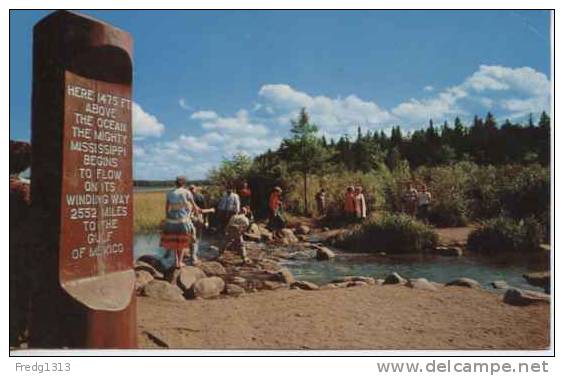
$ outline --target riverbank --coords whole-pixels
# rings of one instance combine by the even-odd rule
[[[232,298],[205,300],[167,301],[141,297],[137,299],[139,347],[146,348],[237,349],[431,349],[491,349],[502,350],[545,349],[549,344],[550,306],[546,304],[517,307],[503,303],[501,296],[478,289],[450,286],[428,291],[397,285],[367,285],[347,288],[311,291],[295,290],[264,291]]]

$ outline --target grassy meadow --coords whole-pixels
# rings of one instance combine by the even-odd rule
[[[134,233],[145,233],[157,231],[160,223],[165,217],[166,191],[150,191],[146,192],[134,192]]]

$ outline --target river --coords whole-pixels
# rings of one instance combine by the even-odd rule
[[[394,271],[406,278],[425,278],[429,280],[444,283],[459,277],[467,277],[476,280],[484,287],[491,290],[496,290],[490,285],[494,281],[503,280],[511,286],[541,291],[543,289],[529,285],[523,277],[524,273],[549,269],[548,260],[538,255],[525,255],[503,254],[495,258],[489,257],[470,256],[454,257],[423,254],[400,255],[396,256],[368,254],[364,253],[349,253],[335,250],[336,256],[334,260],[328,261],[318,261],[313,258],[303,257],[280,262],[290,270],[298,280],[305,280],[320,284],[327,283],[338,277],[353,275],[371,276],[377,278],[383,278]],[[154,255],[162,259],[163,263],[171,266],[174,259],[165,257],[165,252],[159,246],[159,234],[136,234],[134,241],[134,254],[136,259],[145,254]],[[209,242],[205,239],[200,242],[199,256],[203,259],[211,259],[216,256],[209,246]]]

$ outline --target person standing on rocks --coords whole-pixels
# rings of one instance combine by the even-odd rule
[[[245,180],[238,192],[240,199],[241,203],[241,207],[248,207],[247,211],[251,209],[251,200],[252,192],[247,182]]]
[[[426,185],[422,184],[419,192],[418,193],[418,198],[417,217],[427,223],[428,221],[429,214],[431,202],[431,194],[428,190]]]
[[[219,218],[221,225],[221,230],[225,230],[228,223],[232,216],[239,213],[241,209],[241,205],[240,198],[238,194],[234,192],[233,188],[230,185],[226,190],[219,202],[218,206]]]
[[[269,212],[269,222],[268,227],[272,230],[278,230],[285,227],[285,221],[282,212],[283,208],[283,204],[281,196],[282,194],[282,189],[276,185],[273,189],[270,195],[268,204]]]
[[[170,252],[175,252],[175,267],[179,268],[185,265],[183,261],[184,256],[187,249],[191,250],[191,260],[192,264],[198,263],[197,254],[197,247],[192,247],[196,240],[195,229],[191,217],[193,210],[197,213],[201,211],[194,201],[192,194],[189,190],[185,188],[186,182],[186,178],[182,176],[178,176],[175,183],[176,187],[167,193],[166,200],[165,220],[163,225],[160,242],[160,246]]]
[[[322,216],[326,214],[326,192],[324,188],[321,188],[319,192],[318,191],[315,197],[317,206],[317,211],[319,216]]]
[[[243,234],[248,229],[250,222],[247,216],[248,213],[246,207],[243,207],[239,213],[231,217],[225,231],[226,239],[226,243],[221,252],[230,251],[240,255],[243,259],[243,263],[247,264],[251,261],[247,257]]]
[[[346,219],[350,220],[354,219],[356,215],[355,204],[355,194],[353,186],[349,186],[346,191],[344,199],[344,211]]]
[[[366,218],[367,214],[366,203],[362,187],[358,185],[355,189],[355,193],[354,197],[355,203],[355,211],[356,217],[358,220],[362,220]]]

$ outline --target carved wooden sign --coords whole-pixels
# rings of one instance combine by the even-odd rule
[[[89,79],[67,71],[65,75],[65,106],[63,152],[63,178],[61,204],[60,279],[63,284],[71,280],[102,275],[132,268],[132,181],[131,160],[132,156],[131,137],[131,101],[130,86]]]

